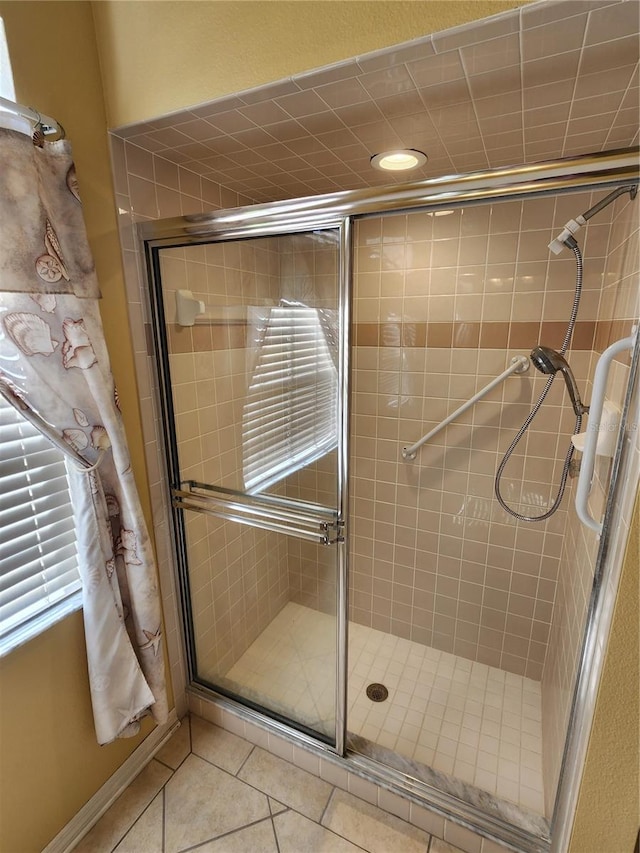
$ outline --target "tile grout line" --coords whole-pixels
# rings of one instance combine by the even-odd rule
[[[161,841],[162,853],[165,853],[166,847],[166,799],[164,787],[163,786],[162,793],[162,828]]]
[[[158,795],[162,793],[163,801],[163,823],[162,827],[163,831],[163,840],[164,838],[164,788],[167,783],[165,782],[158,790],[144,808],[127,827],[122,834],[110,849],[110,853],[113,853],[143,816],[148,810]],[[167,781],[167,782],[172,778],[171,775]],[[91,827],[90,833],[92,831],[94,827]],[[164,839],[163,841],[163,852],[164,850]],[[97,826],[98,822],[93,825]]]
[[[203,840],[194,845],[182,848],[176,853],[188,853],[191,851],[197,850],[210,843],[236,834],[251,827],[256,826],[267,821],[267,820],[271,821],[272,816],[270,815],[264,817],[218,835],[211,836],[210,838]]]
[[[318,822],[319,825],[323,826],[322,820],[323,821],[329,808],[331,802],[334,796],[336,790],[336,786],[332,786],[331,792],[323,809],[322,813]]]
[[[274,816],[272,813],[270,817],[271,826],[274,837],[277,853],[280,853],[280,847],[276,829],[274,821]]]
[[[162,793],[162,836],[161,840],[162,848],[162,853],[165,853],[166,845],[166,786],[172,779],[177,771],[192,753],[190,751],[182,760],[177,768],[172,770],[171,776],[166,780],[159,793]],[[189,731],[190,729],[190,721],[189,723]]]
[[[171,774],[162,787],[160,792],[162,796],[161,840],[162,853],[165,853],[166,847],[166,787],[177,771],[193,753],[192,746],[191,714],[188,712],[183,719],[182,725],[188,726],[188,751],[176,768],[172,768],[162,762],[158,762],[171,769]]]
[[[243,761],[234,775],[237,779],[239,776],[239,774],[243,769],[251,756],[254,752],[257,746],[256,744],[252,744],[252,748],[251,749]],[[251,743],[250,740],[246,742]],[[213,765],[216,766],[218,765]],[[243,781],[245,780],[240,780]]]

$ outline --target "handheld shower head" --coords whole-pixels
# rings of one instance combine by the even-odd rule
[[[546,375],[554,375],[558,370],[562,373],[576,416],[582,415],[588,412],[588,407],[584,406],[581,400],[574,376],[565,358],[558,352],[550,348],[539,345],[532,350],[530,354],[530,358],[534,366],[542,373]]]
[[[568,370],[568,364],[562,355],[556,351],[548,347],[539,345],[531,351],[530,357],[535,367],[542,373],[549,376],[566,367]]]

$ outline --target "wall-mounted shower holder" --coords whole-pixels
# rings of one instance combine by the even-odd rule
[[[595,451],[595,455],[612,458],[615,454],[620,424],[621,413],[619,408],[609,400],[605,399],[603,405],[602,414],[598,425]],[[575,449],[580,452],[584,452],[587,431],[571,436],[571,441]]]

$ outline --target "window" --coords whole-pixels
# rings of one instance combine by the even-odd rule
[[[15,100],[15,90],[11,66],[3,20],[0,17],[0,96],[10,100]]]
[[[0,396],[0,656],[24,642],[81,605],[73,517],[63,454]],[[3,22],[0,17],[0,96],[15,101],[15,90]]]
[[[261,492],[328,453],[337,446],[337,423],[336,408],[338,376],[336,367],[327,341],[331,342],[332,311],[312,308],[283,300],[280,305],[269,309],[269,313],[263,324],[243,415],[244,488],[251,493]]]
[[[40,632],[63,616],[80,606],[80,581],[78,572],[73,515],[63,454],[0,396],[0,527],[2,534],[0,545],[0,654],[5,653]]]

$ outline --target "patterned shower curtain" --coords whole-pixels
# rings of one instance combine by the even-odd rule
[[[161,609],[153,553],[136,490],[98,307],[99,291],[87,238],[69,144],[63,140],[35,146],[27,135],[0,127],[0,393],[65,453],[76,528],[90,686],[98,742],[102,744],[138,732],[140,718],[150,712],[159,725],[168,719],[162,643]]]

